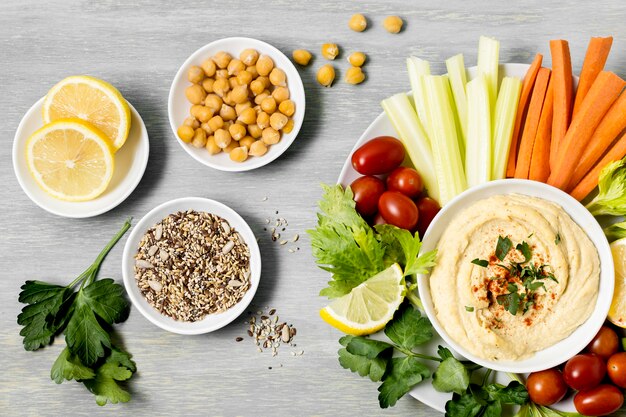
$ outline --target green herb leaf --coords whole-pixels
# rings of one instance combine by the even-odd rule
[[[500,401],[505,404],[509,404],[520,405],[524,404],[528,401],[529,397],[528,393],[524,385],[517,381],[512,381],[506,386],[494,383],[484,386],[483,389],[488,395],[489,400],[493,401],[495,400]]]
[[[444,346],[438,345],[438,349],[437,353],[440,358],[444,360],[448,358],[450,358],[454,357],[450,350]]]
[[[381,341],[371,339],[359,336],[345,336],[351,338],[348,340],[341,339],[340,343],[345,344],[347,351],[354,355],[364,356],[370,359],[376,358],[385,351],[394,347],[391,344]]]
[[[78,356],[81,362],[89,366],[93,364],[101,357],[105,355],[105,348],[111,348],[111,342],[109,333],[102,328],[95,315],[91,307],[86,302],[81,290],[76,298],[74,311],[68,323],[65,333],[65,339],[70,352]]]
[[[66,346],[60,354],[54,363],[51,369],[51,379],[55,381],[57,384],[61,384],[65,380],[75,380],[77,381],[95,378],[95,372],[90,368],[82,364],[77,356],[71,354],[68,348]]]
[[[598,194],[586,207],[594,216],[603,215],[613,215],[620,216],[626,214],[626,158],[608,164],[603,168],[599,176],[598,187]]]
[[[471,392],[467,392],[460,395],[455,393],[451,400],[447,401],[445,407],[445,417],[472,417],[479,416],[483,408],[483,406]]]
[[[387,324],[384,331],[387,336],[398,345],[406,350],[411,350],[416,347],[427,342],[433,338],[433,330],[431,324],[427,317],[422,317],[419,310],[414,308],[409,304],[404,303],[395,314],[391,322]]]
[[[96,281],[86,286],[82,291],[82,298],[87,305],[101,318],[109,324],[118,323],[124,321],[128,317],[129,309],[129,305],[124,296],[125,292],[124,287],[119,284],[115,283],[113,279],[108,278]]]
[[[510,292],[512,293],[497,296],[496,299],[497,303],[502,306],[513,315],[516,315],[519,309],[520,301],[520,295],[516,292]]]
[[[472,306],[465,306],[465,310],[468,312],[474,312],[474,307]]]
[[[411,356],[409,357],[402,357],[392,358],[388,367],[389,368],[383,382],[378,389],[379,393],[378,399],[381,408],[386,408],[395,405],[396,401],[412,389],[412,387],[419,383],[424,379],[429,378],[431,374],[430,370],[416,357]]]
[[[124,351],[112,348],[111,354],[102,365],[97,368],[95,378],[83,381],[84,385],[96,396],[96,403],[101,406],[105,405],[108,402],[115,404],[119,402],[128,402],[130,399],[130,394],[120,386],[118,382],[128,380],[136,370],[135,364],[131,359],[131,355]]]
[[[344,368],[357,373],[361,376],[368,376],[373,382],[380,381],[385,373],[389,359],[391,356],[393,350],[390,345],[389,348],[381,351],[373,358],[369,358],[366,356],[356,355],[349,352],[346,347],[355,336],[345,336],[340,339],[340,343],[345,347],[338,351],[340,365]]]
[[[539,417],[585,417],[579,413],[573,412],[566,412],[557,410],[544,406],[540,406],[535,404],[531,404],[531,407],[537,412],[536,416]]]
[[[604,232],[610,243],[616,240],[621,239],[626,237],[626,220],[621,222],[615,223],[611,225],[604,228]]]
[[[525,259],[522,263],[526,263],[531,260],[532,255],[530,247],[528,243],[524,241],[522,243],[517,245],[516,249],[521,252]]]
[[[466,367],[454,357],[448,357],[441,362],[433,376],[432,386],[439,392],[454,392],[462,395],[468,388],[470,380],[470,374]]]
[[[494,401],[494,402],[487,404],[482,414],[482,417],[501,417],[502,415],[502,405],[500,401]]]
[[[557,233],[555,239],[555,245],[556,245],[560,244],[561,240],[561,236],[560,233]]]
[[[428,273],[428,269],[435,265],[435,261],[436,251],[431,251],[418,257],[419,252],[421,248],[421,241],[417,232],[413,235],[408,231],[388,224],[375,226],[375,229],[378,233],[378,239],[385,244],[387,248],[385,251],[386,264],[390,265],[397,262],[404,265],[404,275],[423,274]]]
[[[482,267],[486,267],[485,268],[489,266],[489,262],[486,260],[482,260],[477,258],[471,261],[471,263],[472,263]]]
[[[495,253],[497,258],[502,261],[507,255],[511,249],[512,248],[512,244],[511,240],[507,237],[505,237],[499,236],[496,247]]]

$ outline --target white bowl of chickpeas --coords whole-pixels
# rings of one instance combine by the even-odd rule
[[[205,165],[224,171],[246,171],[261,167],[275,160],[292,144],[302,125],[305,109],[305,95],[302,81],[295,67],[285,55],[273,46],[253,38],[233,37],[218,40],[208,44],[194,52],[181,67],[174,78],[169,94],[168,109],[170,124],[177,140],[188,154]]]

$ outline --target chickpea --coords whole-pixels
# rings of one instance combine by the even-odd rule
[[[252,73],[246,70],[239,72],[238,76],[237,74],[237,79],[239,83],[239,85],[249,85],[253,79],[253,77]]]
[[[229,63],[227,67],[228,73],[230,75],[237,75],[242,71],[246,70],[246,65],[239,59],[232,59]]]
[[[219,129],[223,128],[224,124],[224,122],[222,118],[218,115],[213,117],[207,122],[210,128],[213,132],[215,132]]]
[[[215,63],[212,59],[206,59],[201,65],[201,67],[207,77],[212,77],[215,75],[217,67]]]
[[[345,78],[347,83],[352,84],[354,85],[359,84],[365,80],[365,75],[360,67],[353,67],[355,66],[351,67],[347,70]]]
[[[319,84],[325,87],[330,87],[335,79],[335,71],[333,66],[329,64],[321,66],[317,73],[317,80]]]
[[[279,104],[288,99],[289,99],[290,95],[289,89],[286,87],[277,87],[273,90],[272,95],[276,101]]]
[[[229,77],[229,75],[227,69],[220,69],[216,71],[216,78],[221,78],[228,79]]]
[[[227,147],[231,142],[232,139],[230,134],[227,130],[223,129],[217,129],[214,134],[214,139],[217,146],[223,149]]]
[[[220,110],[220,114],[221,118],[225,121],[230,121],[235,120],[237,116],[234,108],[226,104],[223,104],[221,109]]]
[[[212,93],[213,91],[213,85],[215,81],[215,79],[211,78],[205,78],[202,82],[202,86],[207,93]]]
[[[221,69],[222,69],[226,68],[232,59],[232,56],[228,53],[223,51],[219,51],[212,58],[216,65]]]
[[[237,120],[242,122],[248,125],[252,124],[256,122],[257,116],[255,110],[251,108],[248,108],[243,111],[242,111]]]
[[[232,139],[237,140],[237,141],[245,137],[247,131],[245,127],[241,124],[234,123],[228,129]]]
[[[191,110],[191,114],[202,123],[207,122],[213,115],[213,110],[207,107],[199,105],[194,105]]]
[[[323,44],[321,49],[321,53],[323,57],[329,60],[334,60],[337,56],[339,53],[339,49],[337,45],[338,44],[330,43],[326,43],[324,44]]]
[[[233,89],[237,86],[239,86],[239,82],[237,78],[238,77],[233,76],[228,79],[229,83],[231,89]]]
[[[247,128],[249,135],[256,139],[260,138],[262,135],[262,129],[256,124],[248,124]]]
[[[291,133],[294,127],[294,121],[293,119],[289,119],[286,125],[283,127],[282,132],[286,134],[287,134]]]
[[[207,122],[200,124],[200,128],[204,130],[207,134],[208,135],[212,135],[213,133],[213,132],[208,123],[209,122]]]
[[[194,129],[190,126],[186,125],[183,125],[178,128],[177,132],[178,136],[183,142],[188,143],[193,139],[195,133]]]
[[[247,147],[243,146],[242,146],[234,148],[230,151],[229,155],[231,160],[237,162],[241,162],[245,161],[248,157],[248,152]]]
[[[200,104],[205,98],[207,93],[205,91],[199,84],[194,84],[186,88],[185,94],[189,102],[193,104]]]
[[[286,86],[286,75],[284,71],[282,69],[278,68],[274,68],[269,75],[269,80],[272,85],[277,86]]]
[[[231,140],[231,141],[228,146],[227,146],[222,150],[226,153],[229,153],[234,149],[239,147],[239,143],[237,141]]]
[[[396,34],[400,32],[402,30],[403,24],[403,20],[398,16],[389,16],[384,19],[383,23],[383,27],[390,33]]]
[[[274,63],[272,59],[272,58],[267,55],[261,55],[258,59],[256,63],[256,68],[260,76],[268,76],[274,67]]]
[[[223,103],[223,102],[222,98],[215,94],[209,94],[205,99],[205,106],[210,108],[215,112],[220,110]]]
[[[249,155],[256,156],[260,156],[264,155],[267,151],[267,147],[263,141],[261,140],[257,140],[250,145]]]
[[[268,127],[269,125],[270,117],[267,113],[263,112],[262,112],[258,114],[257,118],[256,123],[260,129],[264,129]]]
[[[262,101],[260,105],[262,110],[267,113],[270,114],[274,113],[276,111],[277,105],[275,100],[273,96],[269,96]]]
[[[238,117],[243,113],[243,111],[252,107],[252,105],[250,101],[246,100],[246,101],[240,104],[236,104],[235,107],[236,113]]]
[[[224,121],[223,127],[221,127],[225,130],[229,130],[230,127],[233,123],[233,121]]]
[[[272,145],[278,143],[280,140],[280,133],[276,130],[271,127],[266,127],[268,128],[263,129],[262,136],[262,141],[267,145]]]
[[[359,32],[361,32],[365,30],[367,26],[367,21],[364,15],[360,14],[354,14],[350,19],[348,23],[349,28],[354,31]]]
[[[257,117],[259,113],[263,112],[260,106],[261,105],[257,105],[252,108],[256,111]]]
[[[285,100],[279,104],[278,109],[281,113],[289,117],[291,117],[295,112],[295,103],[291,100]]]
[[[214,136],[210,136],[207,138],[207,142],[205,146],[209,154],[213,155],[218,153],[222,151],[223,150],[219,147],[218,147],[215,141]]]
[[[260,76],[256,78],[263,83],[265,89],[268,89],[271,85],[271,81],[270,83],[269,77],[265,76]]]
[[[240,140],[239,141],[239,145],[242,146],[246,147],[249,151],[251,144],[255,142],[255,140],[253,137],[249,136],[246,136]]]
[[[199,127],[200,127],[200,123],[199,122],[195,117],[191,116],[189,117],[187,117],[183,123],[183,125],[192,127],[194,130]]]
[[[234,87],[232,91],[231,98],[236,104],[240,104],[246,102],[248,98],[248,89],[246,85],[239,85],[235,87]]]
[[[269,90],[264,90],[263,92],[257,95],[254,99],[255,104],[256,104],[260,105],[266,98],[270,96],[270,94]]]
[[[232,91],[230,91],[226,93],[223,98],[223,103],[230,106],[234,106],[235,104],[231,97],[232,97]]]
[[[192,83],[197,84],[201,82],[205,78],[205,74],[202,68],[198,66],[193,66],[189,68],[187,76],[188,80]]]
[[[261,93],[265,90],[265,87],[264,82],[258,79],[254,79],[250,84],[250,89],[255,96]]]
[[[270,117],[270,126],[277,131],[283,128],[289,120],[288,117],[283,114],[279,112],[274,112]]]
[[[203,129],[199,128],[195,130],[194,136],[192,142],[191,142],[193,146],[197,148],[201,148],[205,147],[207,139],[206,133]]]
[[[213,87],[214,93],[223,98],[226,93],[230,90],[230,85],[227,79],[222,78],[219,78],[214,82]]]
[[[252,74],[252,78],[255,79],[259,76],[258,71],[255,64],[247,67],[246,71]]]
[[[362,52],[353,52],[348,58],[348,62],[353,66],[357,67],[361,67],[365,62],[366,58],[366,55]]]
[[[241,52],[239,57],[242,62],[247,66],[255,65],[259,57],[259,52],[254,49],[250,48],[246,49]]]
[[[307,50],[303,49],[298,49],[293,51],[292,56],[294,61],[298,64],[303,66],[307,66],[309,63],[312,57],[311,53]]]

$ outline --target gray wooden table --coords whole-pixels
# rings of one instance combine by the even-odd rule
[[[608,67],[626,76],[626,4],[620,0],[587,2],[579,0],[550,5],[548,1],[516,2],[441,1],[437,2],[377,1],[348,2],[314,1],[166,1],[78,0],[64,1],[4,0],[0,3],[0,180],[0,415],[14,416],[105,415],[325,415],[439,415],[408,396],[390,410],[378,409],[376,385],[339,367],[336,354],[339,333],[322,322],[317,313],[326,301],[316,295],[329,277],[315,266],[304,231],[314,224],[320,182],[334,182],[345,159],[359,135],[381,110],[378,102],[390,94],[409,89],[404,60],[411,53],[432,61],[433,69],[441,72],[443,59],[462,51],[469,66],[475,63],[479,34],[494,36],[501,41],[501,62],[529,62],[535,52],[543,52],[549,62],[548,39],[562,37],[569,40],[575,72],[579,71],[589,36],[613,34],[615,40]],[[253,302],[256,307],[273,307],[299,330],[295,342],[306,353],[295,357],[281,347],[278,357],[258,353],[249,338],[237,344],[234,339],[244,333],[243,319],[213,334],[193,337],[177,336],[154,327],[135,310],[119,329],[124,344],[134,356],[140,370],[131,383],[132,402],[99,408],[85,388],[73,382],[58,386],[49,379],[49,369],[63,343],[32,353],[23,350],[16,319],[21,307],[16,298],[25,279],[44,279],[62,283],[81,273],[129,215],[137,219],[157,204],[182,196],[208,197],[224,202],[243,215],[259,236],[264,265],[260,288]],[[296,48],[308,48],[317,55],[312,65],[301,72],[307,94],[307,115],[298,139],[282,157],[264,169],[238,174],[218,172],[196,163],[178,146],[167,121],[167,91],[180,64],[197,48],[216,39],[230,36],[251,36],[270,42],[289,55]],[[21,190],[15,178],[10,157],[13,135],[22,116],[55,82],[71,74],[92,74],[114,83],[142,115],[151,138],[149,168],[135,192],[117,208],[93,219],[73,220],[50,215],[33,204]],[[338,42],[343,52],[336,64],[340,79],[345,73],[349,51],[362,50],[368,54],[366,83],[355,87],[340,81],[331,89],[320,88],[315,81],[315,70],[323,63],[318,51],[323,42]],[[263,230],[265,217],[276,217],[276,211],[289,221],[288,233],[300,233],[299,251],[292,253],[272,242]],[[123,239],[103,264],[101,275],[119,279]],[[407,23],[400,35],[387,34],[380,23],[388,14],[400,14]],[[357,11],[367,14],[371,28],[362,34],[347,29],[348,18]]]

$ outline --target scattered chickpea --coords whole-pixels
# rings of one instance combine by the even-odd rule
[[[216,74],[217,67],[215,63],[212,59],[207,59],[202,63],[201,67],[207,77],[212,77]]]
[[[205,98],[207,93],[205,91],[202,86],[197,84],[194,84],[186,88],[185,93],[187,98],[190,103],[195,104],[200,104]]]
[[[209,94],[205,99],[204,103],[206,107],[210,108],[215,112],[221,109],[223,102],[222,98],[215,94]]]
[[[183,125],[178,128],[177,133],[179,137],[183,142],[188,143],[193,139],[195,133],[194,129],[190,126],[187,125]]]
[[[226,93],[230,90],[230,85],[227,79],[223,78],[219,78],[214,82],[213,87],[214,93],[223,98]]]
[[[335,71],[333,65],[327,64],[319,68],[317,75],[317,80],[319,84],[325,87],[330,87],[335,79]]]
[[[309,63],[312,57],[311,53],[307,50],[303,49],[298,49],[293,51],[292,56],[294,61],[298,64],[303,66],[307,66]]]
[[[246,136],[240,140],[239,141],[239,145],[242,146],[246,147],[248,150],[249,152],[251,145],[251,144],[255,142],[255,140],[253,137],[249,136]]]
[[[291,100],[285,100],[279,104],[278,109],[281,113],[289,117],[291,117],[295,112],[295,103]]]
[[[205,77],[205,75],[204,71],[201,67],[197,66],[193,66],[189,68],[188,73],[188,80],[192,83],[196,84],[202,82],[202,81]]]
[[[260,104],[261,105],[261,109],[266,113],[271,114],[275,112],[277,107],[277,104],[273,96],[269,96],[263,100]]]
[[[249,126],[250,125],[256,122],[257,116],[255,110],[252,108],[248,108],[243,111],[242,111],[237,120],[242,122]]]
[[[207,93],[212,93],[213,91],[213,85],[215,81],[213,78],[205,78],[202,82],[202,86]]]
[[[199,121],[196,118],[192,116],[188,117],[187,117],[183,123],[183,125],[192,127],[194,129],[198,128],[200,125]]]
[[[285,126],[289,119],[287,116],[279,112],[274,112],[270,117],[270,126],[277,131],[282,129]]]
[[[267,151],[267,147],[263,141],[261,140],[257,140],[250,145],[249,155],[256,156],[260,156],[264,155]]]
[[[237,141],[231,140],[231,142],[222,150],[226,153],[229,153],[234,149],[238,147],[239,147],[239,145]]]
[[[323,44],[321,49],[321,53],[323,57],[329,60],[334,60],[337,56],[339,53],[339,49],[337,45],[338,44],[330,43],[326,43],[324,44]]]
[[[354,31],[359,32],[361,32],[365,30],[367,26],[367,21],[364,15],[360,14],[354,14],[350,19],[348,23],[349,28]]]
[[[236,112],[234,108],[226,104],[223,104],[220,110],[220,114],[221,118],[225,121],[231,121],[236,119],[237,117]]]
[[[195,130],[194,136],[192,142],[191,142],[193,146],[197,148],[201,148],[205,147],[207,139],[206,133],[203,129],[199,128]]]
[[[259,57],[258,51],[254,49],[248,48],[250,49],[246,49],[241,52],[239,57],[242,62],[247,66],[255,65]]]
[[[270,118],[269,114],[265,113],[266,112],[262,112],[258,114],[256,122],[259,128],[264,129],[268,127],[269,125]]]
[[[289,119],[286,125],[283,127],[282,132],[286,134],[287,134],[291,133],[294,127],[294,123],[295,124],[293,119]]]
[[[218,147],[215,141],[214,136],[210,136],[207,138],[207,142],[205,146],[208,152],[212,155],[216,154],[222,151],[223,150],[219,147]]]
[[[214,134],[214,139],[217,146],[223,149],[227,147],[230,143],[232,139],[230,134],[227,130],[223,129],[217,129]]]
[[[384,19],[383,23],[383,27],[390,33],[396,34],[400,32],[402,30],[403,24],[403,20],[398,16],[389,16]]]
[[[265,144],[268,145],[272,145],[278,143],[280,140],[280,133],[276,130],[271,127],[266,127],[268,128],[263,129],[262,135],[262,139]]]
[[[210,128],[213,132],[215,132],[219,129],[223,128],[224,124],[224,122],[222,118],[218,115],[213,117],[207,122]]]
[[[283,87],[286,86],[286,76],[285,72],[281,69],[277,68],[274,68],[269,75],[269,80],[272,85],[277,86]]]
[[[349,68],[346,72],[346,74],[345,78],[347,83],[355,85],[355,84],[359,84],[365,80],[365,75],[360,67],[354,67],[354,66]]]
[[[247,132],[246,127],[245,127],[241,124],[233,123],[229,128],[229,132],[232,138],[233,139],[238,141],[243,138],[244,138]]]
[[[352,66],[359,67],[363,66],[366,60],[366,55],[362,52],[354,52],[348,57],[348,61]]]
[[[250,135],[251,136],[255,139],[257,139],[261,137],[262,135],[262,130],[256,123],[254,124],[249,124],[247,128]]]
[[[274,63],[272,59],[272,58],[266,55],[261,55],[258,59],[256,63],[256,68],[258,72],[259,76],[266,76],[270,74],[270,73],[274,67]]]
[[[213,60],[217,66],[221,69],[222,69],[226,68],[232,59],[232,56],[228,53],[223,51],[219,51],[213,56]]]
[[[287,87],[276,87],[272,93],[272,95],[276,101],[279,104],[288,99],[289,99],[290,95],[289,90]]]
[[[236,162],[241,162],[245,161],[248,157],[248,152],[247,147],[243,146],[242,146],[232,149],[229,154],[230,158],[230,159]]]

